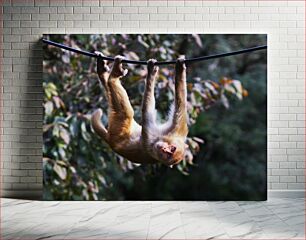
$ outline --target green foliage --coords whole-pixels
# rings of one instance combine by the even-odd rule
[[[133,164],[113,152],[94,132],[90,124],[90,116],[95,109],[100,108],[104,110],[102,120],[107,126],[107,104],[104,93],[98,81],[95,59],[59,49],[51,46],[44,46],[44,123],[43,128],[44,198],[50,200],[113,200],[136,199],[209,199],[244,197],[263,198],[265,191],[266,158],[265,154],[266,142],[266,54],[260,52],[196,63],[188,66],[188,111],[190,131],[187,141],[189,147],[185,159],[173,169],[160,165],[146,166]],[[118,34],[114,35],[46,35],[50,40],[92,52],[97,50],[108,56],[123,55],[128,59],[139,60],[154,58],[161,61],[171,60],[185,54],[187,58],[234,50],[264,44],[266,40],[264,35],[135,35]],[[161,67],[156,92],[159,121],[164,121],[174,96],[174,66]],[[128,93],[135,112],[135,119],[141,123],[140,112],[146,67],[138,65],[127,65],[129,72],[122,82]],[[200,189],[209,188],[210,194]]]

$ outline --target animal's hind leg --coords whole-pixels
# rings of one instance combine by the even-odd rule
[[[102,84],[106,92],[106,97],[109,103],[109,91],[107,83],[109,76],[109,67],[107,66],[107,62],[100,57],[104,55],[100,52],[96,51],[95,53],[98,57],[97,58],[97,71],[100,83]],[[92,115],[91,119],[91,123],[94,130],[99,136],[107,142],[108,142],[109,138],[108,132],[104,125],[103,125],[101,121],[102,111],[101,109],[97,109]]]
[[[97,71],[100,81],[102,84],[106,92],[106,96],[109,97],[109,93],[108,84],[107,84],[110,73],[110,70],[107,64],[107,61],[102,59],[101,57],[104,56],[101,52],[95,51],[95,54],[98,56],[97,61]]]
[[[116,56],[108,81],[108,86],[111,98],[110,103],[110,107],[112,112],[116,113],[116,116],[120,116],[123,118],[133,118],[134,114],[134,112],[129,100],[128,94],[121,84],[120,79],[121,78],[126,75],[127,71],[128,70],[122,68],[122,64],[121,62],[123,58],[124,57],[118,56]]]

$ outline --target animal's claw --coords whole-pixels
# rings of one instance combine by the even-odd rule
[[[115,55],[114,62],[112,70],[114,76],[117,77],[122,77],[126,75],[128,71],[127,69],[123,69],[122,65],[122,61],[124,58],[123,56],[117,55],[116,57]]]
[[[156,59],[149,59],[147,62],[148,72],[153,74],[153,75],[157,73],[159,69],[159,67],[155,65],[157,61]]]
[[[185,70],[186,68],[185,60],[185,56],[181,56],[177,59],[176,64],[176,69],[181,70]]]
[[[98,56],[97,61],[97,70],[98,74],[102,74],[106,72],[109,72],[110,70],[110,69],[107,64],[107,63],[108,62],[100,57],[104,56],[102,52],[96,51],[95,50],[95,54]]]

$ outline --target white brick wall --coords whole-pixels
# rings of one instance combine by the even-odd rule
[[[57,1],[53,0],[3,0],[2,4],[3,32],[3,42],[1,50],[3,55],[2,101],[3,105],[1,114],[2,124],[2,154],[1,159],[2,181],[2,196],[15,195],[21,192],[33,195],[42,188],[41,154],[42,142],[42,56],[41,43],[37,42],[43,33],[115,33],[119,32],[164,33],[196,32],[201,33],[268,33],[269,57],[268,111],[269,115],[268,128],[269,141],[268,146],[268,174],[269,190],[304,190],[305,186],[304,170],[305,166],[305,32],[305,12],[304,1],[188,1],[126,0],[122,1],[112,0]]]

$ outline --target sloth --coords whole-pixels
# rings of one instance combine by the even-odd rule
[[[151,59],[147,62],[147,74],[142,106],[142,123],[140,126],[134,119],[134,111],[129,100],[128,94],[122,85],[121,80],[127,73],[127,69],[123,69],[122,64],[123,57],[117,55],[110,71],[106,61],[101,58],[102,53],[96,52],[98,56],[97,61],[97,70],[98,76],[106,92],[108,104],[108,125],[107,129],[101,122],[102,110],[98,108],[92,115],[91,120],[92,126],[96,134],[100,136],[115,152],[134,163],[147,164],[163,163],[168,166],[172,166],[177,164],[184,159],[186,146],[185,141],[188,133],[187,120],[187,112],[186,108],[187,104],[186,95],[186,67],[184,58],[177,59],[175,69],[175,99],[166,123],[160,124],[156,122],[156,115],[154,91],[159,68],[155,64],[157,60]]]

